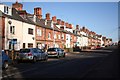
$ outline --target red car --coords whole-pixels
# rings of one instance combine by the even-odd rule
[[[96,49],[101,49],[100,45],[97,45]]]

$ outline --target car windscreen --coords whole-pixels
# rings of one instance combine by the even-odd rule
[[[30,49],[20,49],[20,53],[29,53],[30,51]]]
[[[46,51],[56,51],[56,49],[54,48],[50,48]]]

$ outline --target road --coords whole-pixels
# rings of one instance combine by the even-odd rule
[[[6,70],[2,71],[2,75],[3,79],[7,79],[11,78],[13,79],[20,78],[24,80],[26,78],[45,78],[43,79],[52,78],[61,78],[59,79],[66,78],[81,79],[85,80],[89,78],[115,78],[115,80],[119,76],[117,59],[114,53],[116,53],[116,48],[105,48],[107,49],[97,50],[87,51],[83,51],[79,53],[67,53],[67,56],[64,58],[58,58],[60,59],[53,58],[49,58],[48,61],[39,61],[35,63],[26,62],[22,63],[12,66],[10,66],[8,70]],[[115,73],[113,74],[107,74],[109,73]],[[114,56],[114,58],[112,57],[110,56]],[[113,66],[114,65],[116,66]]]

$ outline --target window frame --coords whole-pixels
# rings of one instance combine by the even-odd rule
[[[11,34],[15,34],[15,26],[10,26],[10,32]]]
[[[32,28],[28,28],[28,34],[33,35],[33,29]]]

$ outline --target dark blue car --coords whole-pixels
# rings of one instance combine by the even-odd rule
[[[10,63],[11,63],[11,59],[9,57],[5,52],[6,51],[2,50],[2,67],[3,69],[7,69]]]

